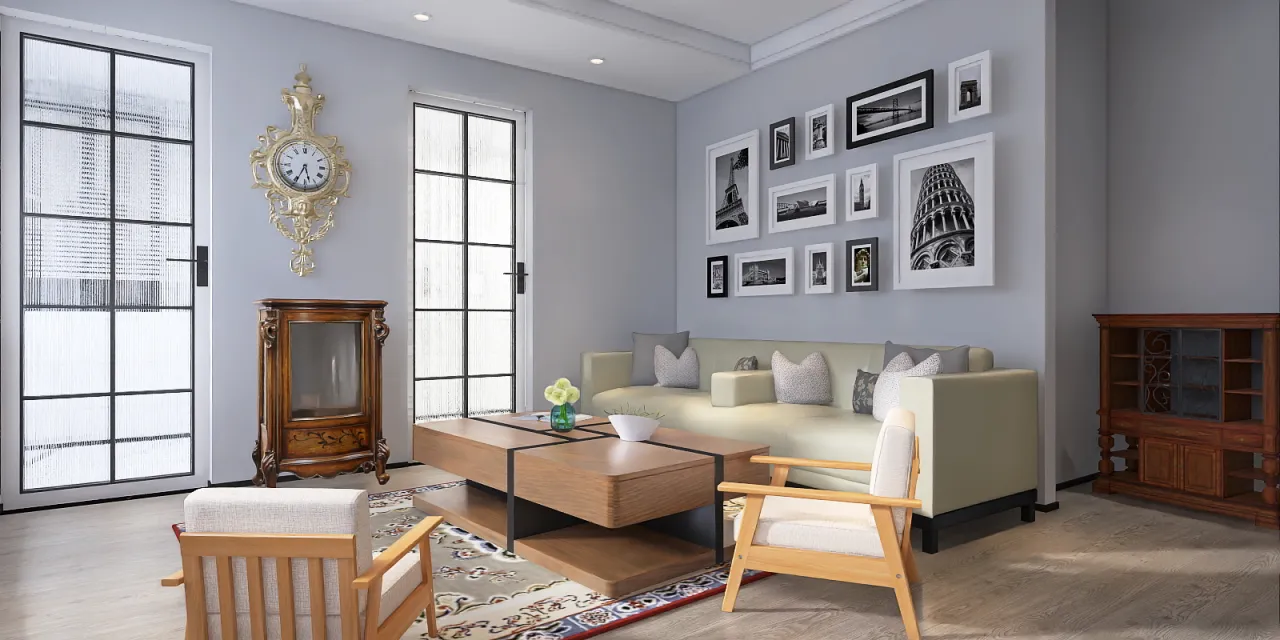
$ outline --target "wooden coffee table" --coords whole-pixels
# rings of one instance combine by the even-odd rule
[[[555,433],[546,422],[520,420],[512,414],[416,424],[413,436],[414,459],[468,479],[466,485],[422,494],[413,499],[417,509],[446,519],[541,566],[611,597],[626,595],[724,561],[726,547],[732,547],[731,523],[726,522],[722,505],[726,496],[715,489],[721,481],[768,484],[768,466],[748,463],[752,455],[768,455],[768,446],[661,428],[646,442],[622,442],[606,419],[586,420],[568,434]]]

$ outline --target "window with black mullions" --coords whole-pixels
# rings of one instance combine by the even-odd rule
[[[414,105],[414,387],[415,417],[417,421],[509,412],[515,410],[516,360],[516,258],[516,121],[424,104]]]
[[[194,287],[194,70],[190,63],[25,34],[20,39],[21,267],[21,488],[25,492],[193,474]]]

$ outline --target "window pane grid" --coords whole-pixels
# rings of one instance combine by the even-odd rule
[[[194,264],[184,261],[194,255],[194,65],[22,33],[20,45],[22,230],[21,398],[21,492],[39,491],[192,475],[194,471]]]
[[[414,105],[414,237],[413,242],[415,309],[414,370],[415,420],[429,420],[507,412],[515,409],[515,289],[512,275],[515,271],[515,121],[424,105]]]

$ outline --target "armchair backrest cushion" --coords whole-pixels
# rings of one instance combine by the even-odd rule
[[[883,424],[874,449],[870,478],[869,493],[880,497],[909,498],[912,465],[915,442],[915,415],[909,411],[899,408],[890,411]],[[903,534],[906,514],[906,508],[896,507],[892,509],[894,524],[900,538]]]
[[[297,488],[208,488],[195,491],[184,502],[186,532],[197,533],[282,534],[355,534],[357,574],[362,573],[372,564],[372,537],[368,496],[364,490]],[[292,559],[295,614],[310,614],[310,591],[306,559]],[[337,560],[322,560],[325,584],[325,607],[327,616],[340,614]],[[273,614],[280,612],[275,561],[267,561],[262,563],[267,612]],[[235,577],[236,606],[237,612],[248,612],[248,587],[244,558],[233,558],[232,566]],[[212,558],[204,558],[206,606],[209,614],[219,613],[215,565]]]

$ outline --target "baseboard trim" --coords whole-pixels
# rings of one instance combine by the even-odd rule
[[[189,493],[198,489],[184,489],[172,491],[153,493],[60,504],[9,510],[4,509],[0,504],[0,515],[5,515],[100,504],[183,494]],[[243,480],[220,483],[210,483],[206,486],[213,488],[229,488],[253,486],[252,480]],[[406,462],[388,463],[385,469],[392,470],[422,465],[416,461],[404,461]],[[289,474],[280,476],[276,482],[289,482],[302,479],[294,475]]]
[[[1099,473],[1096,472],[1070,480],[1058,483],[1056,486],[1056,491],[1062,491],[1077,486],[1092,482],[1099,477]]]

